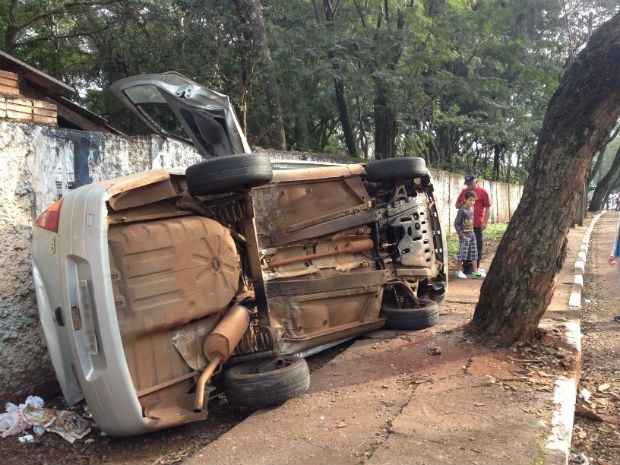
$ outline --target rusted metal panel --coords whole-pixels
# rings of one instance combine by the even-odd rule
[[[368,288],[364,287],[302,295],[277,296],[270,299],[270,314],[272,321],[271,325],[280,333],[281,338],[285,339],[312,338],[339,332],[343,328],[379,320],[380,307],[383,290],[382,286],[373,286]]]
[[[145,172],[128,175],[101,182],[102,185],[106,187],[106,192],[108,196],[108,201],[112,206],[116,203],[115,197],[122,198],[122,193],[128,191],[133,191],[138,188],[151,185],[158,184],[165,182],[170,182],[175,176],[178,177],[182,173],[169,170],[150,170]],[[144,203],[148,203],[148,199]]]
[[[190,322],[225,310],[239,287],[240,261],[235,244],[228,230],[213,220],[195,216],[166,220],[109,227],[109,239],[113,289],[118,321],[129,368],[136,390],[142,391],[187,373],[189,368],[174,346],[170,332]],[[175,387],[167,387],[165,391],[176,389],[186,393],[194,381],[186,380]],[[148,402],[164,394],[152,393],[140,401]]]
[[[298,353],[303,356],[310,354],[318,353],[322,347],[327,347],[331,346],[335,343],[343,342],[349,339],[383,327],[385,323],[384,318],[364,323],[357,323],[339,327],[337,332],[331,332],[324,334],[314,334],[310,337],[304,338],[296,338],[292,339],[282,338],[278,340],[277,345],[278,351],[282,353]]]
[[[258,239],[261,247],[271,247],[311,237],[316,237],[374,221],[374,213],[369,211],[369,195],[364,187],[360,175],[347,178],[318,179],[304,182],[298,181],[278,182],[255,189],[253,195]],[[314,171],[332,170],[334,168],[321,168]]]
[[[377,271],[351,273],[347,274],[339,274],[334,276],[320,277],[316,279],[287,279],[268,282],[267,288],[267,292],[270,297],[277,297],[277,296],[313,294],[323,292],[326,290],[338,291],[358,287],[367,287],[369,288],[384,284],[388,278],[388,273],[384,270],[375,270]]]

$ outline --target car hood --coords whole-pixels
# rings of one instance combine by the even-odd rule
[[[173,138],[195,147],[204,158],[242,153],[252,153],[228,97],[204,87],[176,72],[168,72],[159,74],[146,74],[122,79],[112,84],[111,89],[115,95],[151,128],[163,136]]]

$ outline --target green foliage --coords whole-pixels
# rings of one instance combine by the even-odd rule
[[[363,158],[373,158],[375,147],[393,147],[398,156],[423,156],[431,167],[456,171],[475,171],[489,180],[520,181],[525,180],[545,110],[565,66],[587,39],[588,27],[595,28],[618,8],[605,0],[577,0],[569,3],[556,0],[489,0],[482,2],[459,0],[432,2],[404,0],[332,1],[333,17],[328,16],[320,0],[261,0],[273,67],[265,66],[240,11],[246,0],[113,0],[73,2],[58,0],[0,0],[1,48],[33,66],[81,90],[74,98],[129,134],[148,131],[105,90],[114,80],[131,75],[176,70],[231,97],[251,143],[269,146],[270,110],[266,97],[267,76],[274,77],[279,87],[286,137],[290,149],[347,154],[342,111],[336,105],[336,85],[340,87],[358,150]],[[592,10],[595,14],[589,17],[581,12]]]

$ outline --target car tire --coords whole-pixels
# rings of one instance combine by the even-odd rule
[[[224,391],[230,404],[234,406],[253,408],[263,408],[278,405],[289,399],[304,393],[309,389],[310,377],[308,366],[305,358],[289,356],[283,356],[274,358],[255,360],[239,364],[228,369],[224,374]]]
[[[424,177],[428,177],[429,173],[424,159],[419,157],[405,157],[403,158],[395,158],[372,161],[366,165],[366,171],[367,179],[372,182],[376,182],[389,181],[397,179]]]
[[[419,298],[433,301],[440,305],[442,304],[445,298],[446,294],[446,283],[442,282],[440,282],[427,286],[419,290],[418,294]]]
[[[270,182],[274,178],[270,160],[267,155],[253,154],[240,154],[224,156],[203,161],[190,166],[186,170],[186,179],[189,192],[195,195],[202,195],[215,194],[245,190]]]
[[[381,310],[383,315],[386,319],[385,329],[412,330],[424,329],[435,325],[439,323],[439,315],[438,304],[432,300],[424,299],[418,299],[420,303],[420,307],[408,308],[401,308],[389,305],[383,305]]]

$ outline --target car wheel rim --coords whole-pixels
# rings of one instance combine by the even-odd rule
[[[256,370],[257,373],[263,373],[275,371],[286,367],[287,366],[291,365],[291,362],[286,360],[282,357],[278,357],[276,358],[267,360],[259,365]]]

